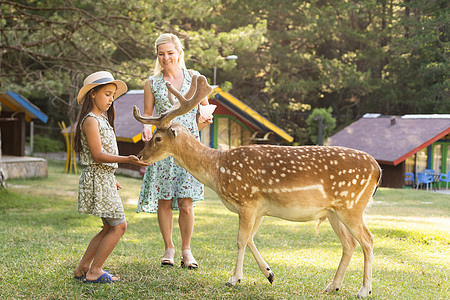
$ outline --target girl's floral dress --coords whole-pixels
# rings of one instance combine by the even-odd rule
[[[79,182],[78,209],[79,213],[84,214],[90,214],[105,218],[125,218],[124,209],[120,197],[118,193],[114,173],[118,166],[118,163],[96,163],[91,155],[85,134],[82,131],[81,138],[80,163],[85,167],[82,172]],[[90,112],[82,119],[81,124],[88,116],[94,118],[98,121],[102,148],[102,152],[114,155],[118,155],[118,148],[113,127],[109,123],[106,117],[102,116],[98,116]]]
[[[177,198],[192,198],[195,207],[195,202],[204,199],[204,186],[188,172],[183,168],[175,164],[173,157],[170,156],[147,167],[145,173],[137,207],[137,213],[141,212],[156,213],[158,208],[158,200],[172,200],[172,210],[178,210]],[[165,84],[166,82],[162,74],[149,77],[150,84],[155,101],[156,114],[161,114],[172,106],[168,98],[168,90]],[[186,114],[175,118],[172,122],[178,123],[184,126],[195,138],[199,139],[199,131],[197,126],[196,117],[198,108],[197,107]],[[184,74],[184,79],[182,87],[180,91],[184,96],[189,89],[192,78],[188,70],[183,70]],[[197,71],[192,71],[193,75],[199,75]]]

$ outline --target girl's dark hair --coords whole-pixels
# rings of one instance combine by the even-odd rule
[[[98,85],[87,92],[83,99],[83,103],[77,118],[75,133],[74,142],[74,149],[78,154],[81,150],[81,124],[86,115],[91,111],[94,104],[93,100],[92,95],[100,90],[104,85]],[[107,111],[107,118],[115,133],[115,127],[114,123],[115,117],[115,108],[114,101]]]

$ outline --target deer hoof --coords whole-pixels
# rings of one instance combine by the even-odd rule
[[[326,288],[324,292],[327,293],[333,293],[339,291],[340,288],[339,287],[334,285],[332,281]]]
[[[270,272],[268,278],[267,276],[268,281],[272,284],[274,279],[274,273],[272,272]]]
[[[370,295],[371,293],[371,289],[369,288],[362,287],[356,296],[358,298],[364,298]]]
[[[224,284],[228,287],[233,287],[233,284],[231,282],[227,282]]]

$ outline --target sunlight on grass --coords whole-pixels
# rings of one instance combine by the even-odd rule
[[[174,241],[176,248],[175,268],[161,268],[159,261],[164,249],[156,214],[135,213],[141,180],[118,175],[118,180],[124,188],[121,192],[129,228],[106,263],[105,268],[123,278],[121,283],[110,285],[86,285],[72,278],[72,273],[91,238],[100,230],[101,222],[97,217],[77,214],[78,175],[62,174],[62,163],[49,161],[49,178],[30,180],[8,180],[9,190],[0,189],[0,299],[58,299],[299,299],[352,299],[362,284],[363,256],[360,246],[356,248],[341,290],[337,293],[329,295],[322,292],[332,279],[341,258],[341,245],[328,222],[323,222],[317,235],[315,231],[316,222],[294,223],[274,218],[266,217],[255,237],[256,246],[275,274],[274,284],[270,284],[260,271],[250,251],[245,252],[244,275],[241,285],[231,288],[224,285],[232,274],[237,254],[236,239],[238,228],[238,216],[228,211],[210,189],[205,190],[205,201],[199,202],[195,210],[196,219],[192,250],[201,267],[196,272],[180,268],[180,236],[177,222],[179,213],[174,213]],[[449,299],[449,195],[413,190],[379,189],[372,205],[367,211],[366,221],[375,238],[373,274],[373,299]]]

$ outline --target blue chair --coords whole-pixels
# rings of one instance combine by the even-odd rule
[[[450,181],[450,172],[446,173],[448,174],[440,174],[439,179],[442,182],[446,182],[446,190],[448,190],[448,184]]]
[[[425,172],[427,174],[434,174],[435,172],[435,170],[431,169],[425,169],[424,173]]]
[[[414,174],[410,172],[406,172],[405,174],[404,181],[405,183],[411,181],[411,186],[414,186],[414,182],[415,182],[414,178]]]
[[[429,183],[430,185],[433,181],[434,176],[432,175],[428,175],[425,173],[420,172],[422,173],[417,173],[417,189],[419,188],[420,184],[426,184],[427,190],[428,192],[429,187]]]

